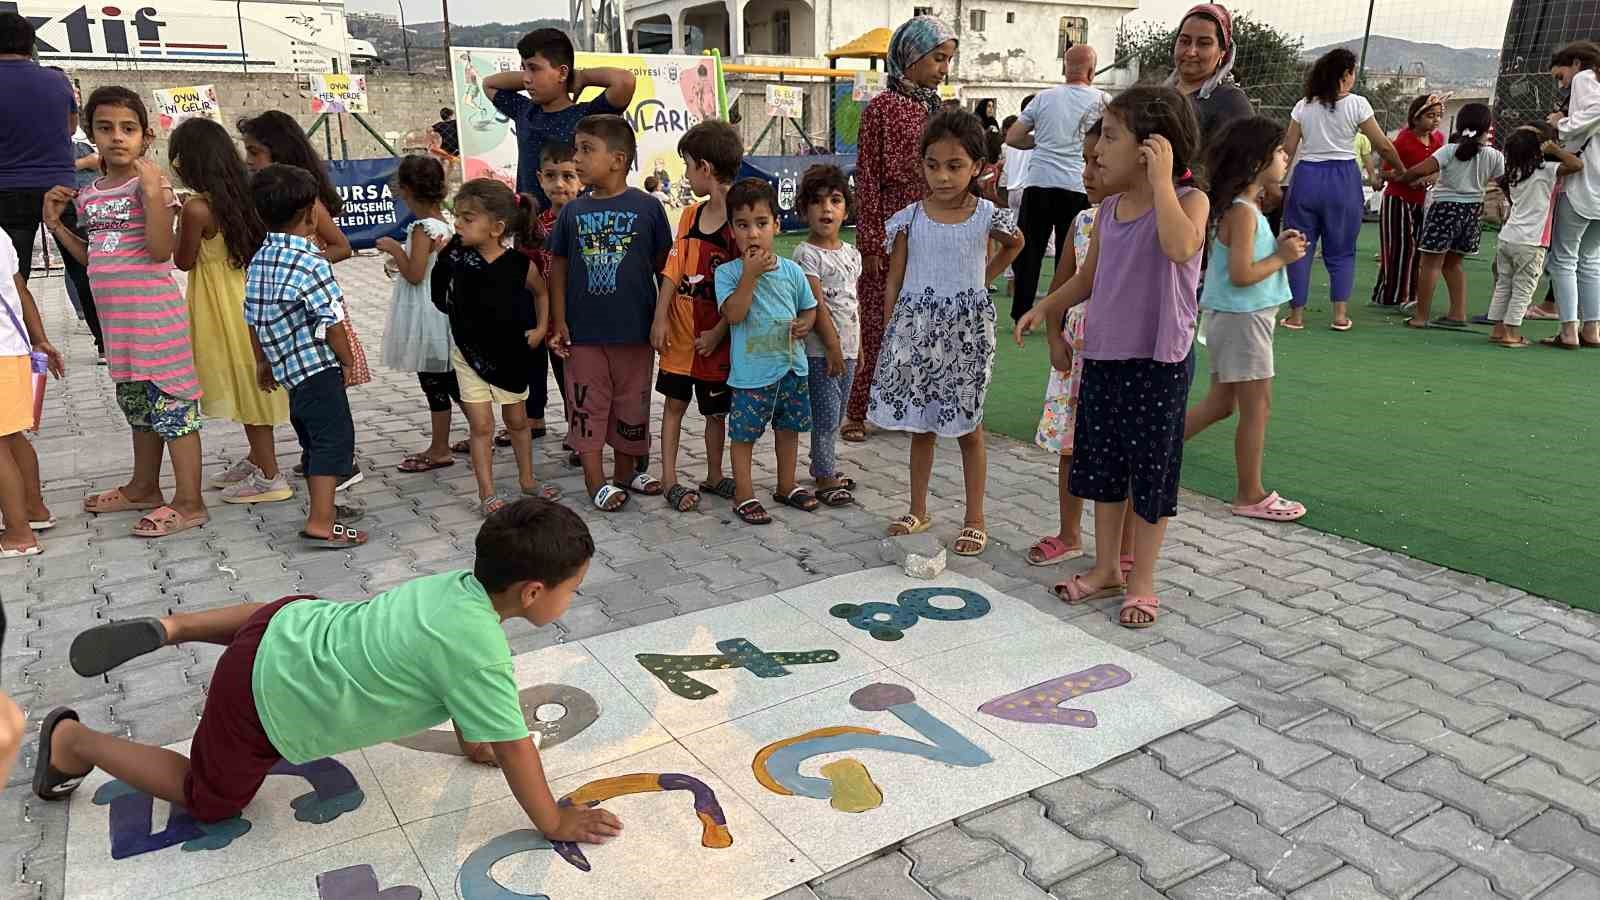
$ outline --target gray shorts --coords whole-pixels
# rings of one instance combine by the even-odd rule
[[[1273,344],[1278,308],[1272,307],[1252,312],[1225,312],[1206,310],[1203,317],[1207,340],[1206,344],[1212,372],[1219,383],[1233,383],[1269,379],[1275,375]]]

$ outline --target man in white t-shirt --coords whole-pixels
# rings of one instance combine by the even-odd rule
[[[1055,243],[1055,259],[1059,262],[1074,217],[1089,205],[1083,187],[1083,135],[1101,115],[1109,96],[1092,85],[1097,60],[1095,52],[1089,45],[1077,45],[1068,50],[1063,61],[1064,84],[1042,92],[1024,109],[1005,137],[1009,146],[1034,152],[1026,165],[1026,181],[1019,221],[1026,242],[1014,265],[1016,280],[1011,316],[1016,321],[1031,309],[1036,295],[1044,253],[1053,231]]]

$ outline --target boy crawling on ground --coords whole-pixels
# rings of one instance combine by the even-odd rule
[[[163,646],[193,641],[224,644],[191,748],[192,757],[92,731],[68,708],[54,709],[42,724],[34,781],[35,794],[46,800],[64,799],[96,767],[149,794],[183,807],[198,821],[213,822],[241,814],[279,758],[297,764],[410,735],[452,718],[464,755],[500,767],[512,792],[540,832],[552,840],[602,843],[621,832],[621,821],[604,809],[557,808],[524,719],[503,622],[520,617],[540,627],[563,615],[585,574],[595,547],[583,520],[566,507],[532,497],[504,507],[486,519],[477,536],[475,568],[418,578],[366,601],[348,604],[298,596],[201,612],[112,622],[83,631],[71,644],[70,663],[81,676],[96,676]]]

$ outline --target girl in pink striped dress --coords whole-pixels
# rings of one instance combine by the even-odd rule
[[[84,508],[93,514],[130,510],[147,511],[132,531],[139,537],[162,537],[206,523],[208,517],[201,493],[200,388],[191,351],[187,305],[171,274],[176,200],[157,165],[143,155],[154,137],[142,99],[127,88],[110,86],[97,89],[83,106],[83,117],[100,154],[104,175],[80,191],[58,186],[46,197],[45,220],[66,249],[86,265],[97,299],[103,296],[105,353],[118,404],[133,431],[134,473],[124,486],[84,498]],[[59,215],[67,202],[74,202],[88,237],[86,244],[60,225]],[[171,504],[165,502],[159,482],[163,449],[171,456],[177,486]]]

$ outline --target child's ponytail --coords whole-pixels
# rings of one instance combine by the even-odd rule
[[[1457,144],[1454,158],[1460,161],[1469,161],[1476,157],[1482,145],[1481,141],[1487,135],[1492,124],[1492,112],[1487,105],[1479,103],[1469,103],[1462,107],[1456,118],[1456,128],[1450,137],[1450,141]]]
[[[507,232],[512,235],[517,247],[523,250],[530,250],[542,247],[546,234],[539,221],[540,204],[536,197],[526,193],[518,193],[516,197],[516,208],[514,213],[507,221]]]

